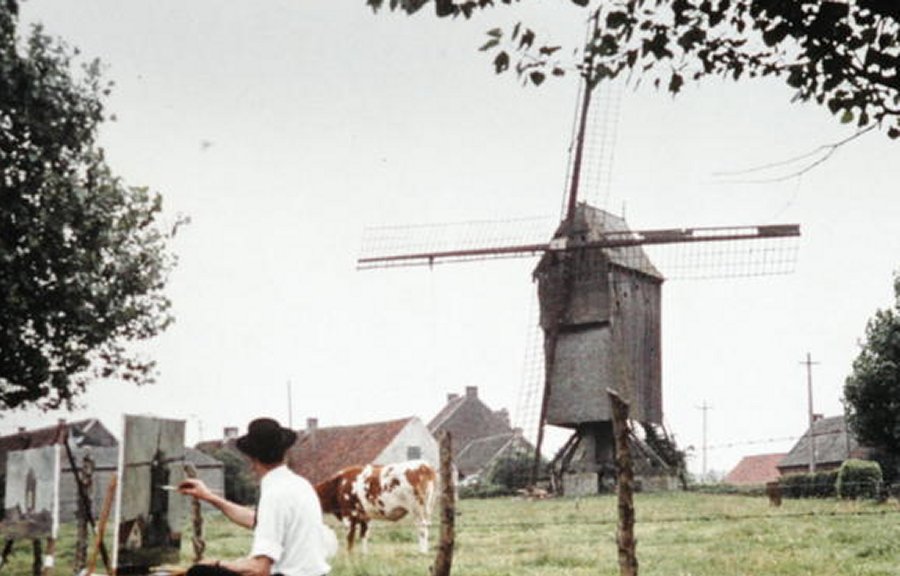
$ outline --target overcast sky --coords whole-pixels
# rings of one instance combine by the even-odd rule
[[[171,245],[180,260],[168,286],[177,323],[141,349],[159,362],[159,383],[146,389],[109,381],[92,386],[77,414],[11,413],[0,419],[0,431],[96,415],[118,435],[123,412],[186,419],[189,442],[220,437],[223,428],[267,414],[301,429],[310,416],[326,427],[417,416],[428,422],[444,404],[447,394],[475,385],[487,405],[516,412],[529,369],[534,330],[533,259],[395,270],[355,271],[364,226],[559,216],[577,88],[574,75],[525,89],[511,76],[494,76],[488,55],[477,51],[488,28],[520,19],[565,41],[583,37],[585,12],[559,0],[498,9],[470,23],[369,12],[363,0],[227,1],[28,0],[22,3],[23,20],[37,21],[89,57],[100,57],[116,86],[106,106],[118,119],[103,128],[102,141],[113,169],[129,183],[162,192],[169,222],[182,212],[193,219]],[[682,446],[695,446],[692,471],[702,466],[702,403],[708,403],[708,468],[726,471],[745,454],[786,451],[807,426],[805,354],[812,353],[815,412],[839,415],[841,391],[869,317],[892,304],[892,276],[899,252],[896,144],[873,132],[841,148],[828,161],[800,178],[761,184],[734,183],[715,175],[787,160],[852,134],[822,108],[791,103],[791,92],[780,83],[711,81],[687,85],[677,99],[647,87],[624,90],[614,124],[616,137],[608,184],[597,194],[603,207],[625,215],[633,229],[797,221],[803,228],[794,275],[745,279],[666,282],[663,305],[663,390],[665,423]]]

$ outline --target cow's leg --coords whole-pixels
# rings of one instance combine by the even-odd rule
[[[428,542],[429,522],[427,518],[419,517],[416,522],[418,534],[419,551],[424,554],[428,554]]]
[[[349,528],[347,538],[348,553],[352,553],[354,542],[357,522],[355,520],[351,519],[349,524]]]
[[[368,554],[368,530],[369,526],[368,522],[364,521],[360,523],[360,539],[362,546],[362,554]]]

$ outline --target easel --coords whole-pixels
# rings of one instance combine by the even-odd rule
[[[40,539],[33,539],[33,565],[32,572],[33,576],[48,576],[52,573],[53,563],[53,553],[55,546],[55,540],[51,537],[47,539],[47,555],[42,554],[42,543]],[[0,558],[0,569],[6,565],[8,557],[12,550],[15,540],[7,537]]]
[[[88,558],[87,567],[87,576],[93,575],[96,566],[98,553],[105,553],[105,546],[103,542],[104,535],[108,519],[111,511],[116,489],[118,478],[117,474],[113,474],[109,483],[95,531],[94,545],[93,545]],[[111,576],[115,573],[107,557],[104,555],[104,562],[107,572]]]

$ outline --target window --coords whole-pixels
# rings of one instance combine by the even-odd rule
[[[410,460],[420,459],[422,456],[421,448],[418,446],[407,446],[407,459]]]

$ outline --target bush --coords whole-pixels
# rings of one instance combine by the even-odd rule
[[[460,486],[458,492],[459,499],[471,498],[482,499],[509,496],[515,493],[507,487],[495,484],[487,483],[483,484],[478,483],[465,486]]]
[[[780,482],[783,496],[787,498],[826,498],[835,496],[836,492],[836,482],[838,473],[835,471],[821,471],[816,473],[796,474],[788,475],[781,478]]]
[[[852,499],[863,498],[879,498],[882,482],[882,472],[880,466],[877,462],[851,459],[843,463],[838,474],[837,483],[837,493],[839,497]]]
[[[224,447],[207,452],[208,454],[222,462],[224,466],[225,497],[232,502],[244,505],[254,505],[258,498],[258,488],[246,460],[238,453],[228,447]]]

